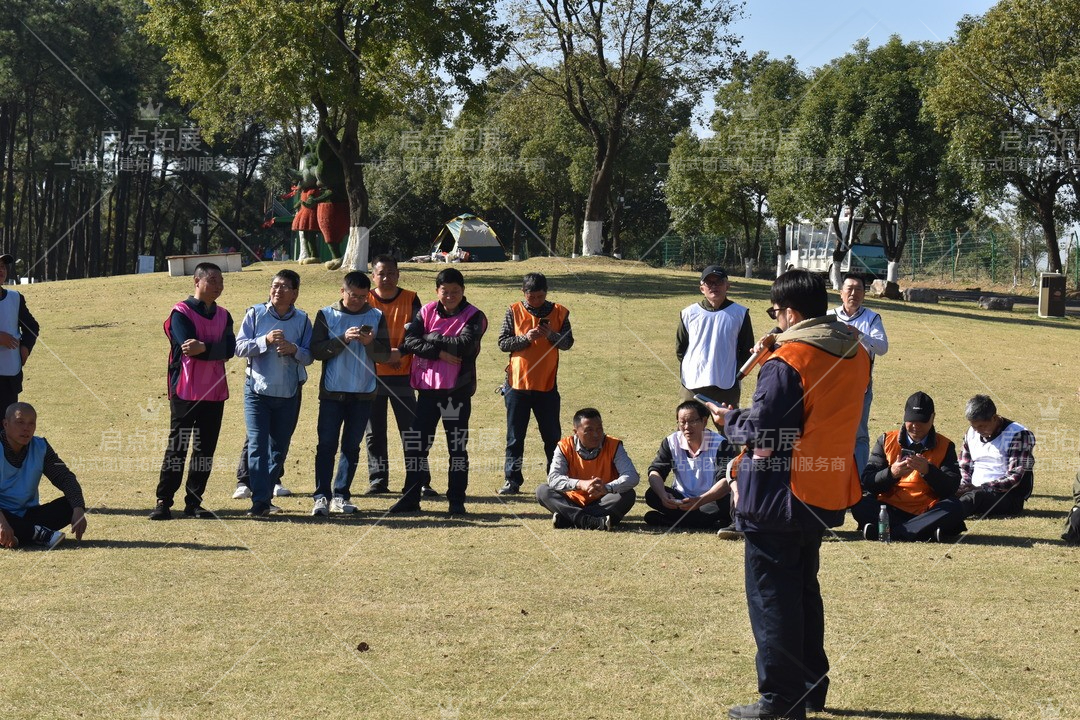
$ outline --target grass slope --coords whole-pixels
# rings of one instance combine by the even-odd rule
[[[470,517],[450,521],[443,501],[427,502],[422,517],[382,517],[394,497],[360,498],[358,516],[313,520],[307,496],[280,499],[286,516],[264,523],[242,517],[247,503],[231,500],[234,463],[243,439],[242,362],[228,363],[231,392],[206,505],[220,513],[220,521],[147,522],[168,422],[164,375],[167,346],[160,327],[172,304],[190,293],[191,280],[154,274],[20,287],[44,331],[28,366],[23,398],[39,408],[39,431],[77,471],[91,507],[87,537],[49,552],[1,552],[5,670],[0,675],[0,717],[50,717],[693,718],[726,715],[726,707],[755,698],[754,647],[744,606],[741,544],[718,541],[712,533],[658,533],[642,525],[640,502],[615,534],[555,531],[531,495],[499,499],[505,414],[495,390],[507,361],[495,343],[506,306],[519,298],[520,274],[539,269],[552,281],[551,297],[569,306],[577,345],[561,359],[564,433],[576,407],[595,405],[643,472],[662,437],[673,429],[678,382],[672,342],[679,309],[698,299],[695,275],[612,261],[540,259],[519,264],[465,266],[468,299],[486,312],[491,325],[479,362],[480,388],[474,400]],[[963,403],[975,392],[991,392],[1004,415],[1027,424],[1038,436],[1035,495],[1024,518],[978,523],[958,545],[890,545],[856,541],[852,521],[822,551],[834,715],[902,720],[1070,717],[1080,705],[1075,683],[1077,577],[1080,555],[1057,540],[1075,468],[1080,414],[1075,369],[1080,346],[1076,319],[1038,320],[1031,312],[988,313],[966,304],[927,306],[870,300],[884,318],[892,349],[876,363],[872,436],[897,425],[906,396],[921,388],[937,400],[937,430],[957,441],[963,436]],[[301,494],[312,488],[318,367],[316,363],[288,462],[285,484]],[[275,264],[228,275],[222,301],[239,323],[245,308],[265,298]],[[305,266],[299,304],[311,314],[336,299],[340,274]],[[768,282],[737,279],[731,296],[750,307],[757,334],[767,330]],[[431,300],[436,266],[403,266],[402,283]],[[543,480],[541,449],[533,427],[526,447],[532,485]],[[400,450],[392,446],[392,488],[401,487]]]

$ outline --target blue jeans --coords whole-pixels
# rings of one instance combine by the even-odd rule
[[[546,391],[515,390],[511,388],[506,391],[504,398],[507,414],[506,448],[505,461],[505,480],[520,487],[523,482],[522,468],[525,440],[531,413],[535,417],[544,447],[546,463],[542,476],[546,477],[554,451],[561,438],[560,413],[561,399],[557,389]]]
[[[320,399],[317,426],[317,445],[315,463],[315,490],[313,495],[329,498],[334,494],[349,499],[351,483],[356,471],[360,444],[368,424],[371,408],[371,400],[346,400]],[[344,483],[334,488],[334,460],[340,447],[341,456],[338,475],[343,477]]]
[[[859,476],[861,477],[862,472],[868,462],[870,450],[868,423],[870,409],[873,398],[872,381],[872,377],[864,397],[864,402],[859,426],[857,432],[855,442],[855,459]]]
[[[252,506],[256,509],[267,508],[270,504],[274,483],[286,458],[296,422],[299,399],[298,394],[287,398],[262,395],[253,392],[246,385],[244,397],[244,407],[247,430],[249,481],[252,494]]]

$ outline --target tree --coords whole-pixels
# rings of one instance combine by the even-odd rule
[[[237,3],[212,0],[192,4],[165,0],[150,0],[145,28],[151,37],[167,46],[166,58],[175,66],[174,90],[180,98],[193,105],[192,111],[211,132],[236,133],[238,119],[252,114],[271,122],[289,119],[298,105],[312,105],[317,111],[317,132],[342,162],[350,208],[350,235],[346,269],[365,269],[367,264],[369,202],[358,135],[362,125],[414,106],[436,109],[445,76],[460,87],[470,87],[469,72],[478,64],[489,66],[502,59],[508,28],[491,23],[495,0],[402,0],[390,4],[362,0],[332,0],[309,3]]]
[[[602,245],[603,220],[607,212],[612,182],[620,155],[625,151],[629,136],[628,116],[645,87],[671,87],[695,103],[704,87],[724,76],[737,39],[726,30],[741,8],[741,3],[730,0],[596,0],[526,0],[517,8],[534,56],[559,58],[558,67],[553,71],[537,67],[523,57],[539,85],[564,103],[575,120],[588,132],[593,144],[591,176],[586,201],[582,233],[583,255],[598,254]]]
[[[940,127],[949,134],[949,154],[971,184],[989,201],[1002,199],[1010,185],[1025,201],[1041,224],[1050,270],[1059,273],[1062,268],[1058,238],[1058,223],[1074,215],[1073,198],[1063,197],[1062,189],[1078,182],[1074,169],[1080,102],[1080,38],[1074,30],[1080,26],[1080,0],[1001,0],[983,16],[963,18],[956,39],[942,52],[936,81],[927,100]]]

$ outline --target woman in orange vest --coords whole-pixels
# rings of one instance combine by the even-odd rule
[[[505,469],[505,484],[498,492],[503,495],[517,494],[523,482],[522,463],[530,413],[535,417],[544,446],[546,460],[544,474],[549,470],[555,448],[561,437],[560,412],[561,400],[556,381],[560,350],[570,350],[574,342],[568,311],[564,306],[547,301],[548,282],[542,273],[528,273],[523,277],[522,290],[525,299],[512,305],[507,311],[498,340],[499,349],[510,354],[506,383],[502,389],[507,413]]]

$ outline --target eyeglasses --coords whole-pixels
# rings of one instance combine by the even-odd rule
[[[271,290],[284,291],[291,291],[295,289],[291,285],[284,283],[273,283],[271,286]]]
[[[716,280],[708,279],[702,280],[701,284],[711,288],[715,288],[723,286],[727,282],[726,278],[722,279],[714,279]]]
[[[700,418],[696,418],[688,421],[677,421],[677,428],[688,428],[697,425],[701,424],[705,421]]]
[[[778,315],[780,311],[790,308],[783,307],[775,308],[771,307],[766,310],[767,315],[773,320],[777,320]]]

